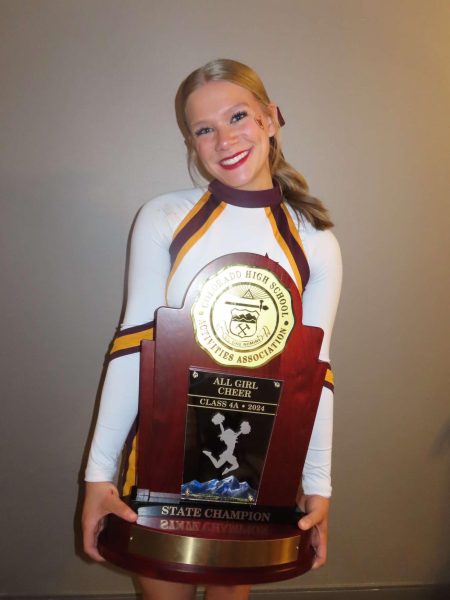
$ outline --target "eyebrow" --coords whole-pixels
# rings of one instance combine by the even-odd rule
[[[246,102],[240,102],[226,109],[223,114],[226,115],[230,113],[232,113],[236,110],[241,107],[245,107],[248,108],[251,106]],[[206,118],[207,119],[202,119],[190,125],[190,129],[193,131],[203,125],[208,123],[208,119]]]

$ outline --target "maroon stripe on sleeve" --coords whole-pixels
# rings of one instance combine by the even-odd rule
[[[141,325],[126,328],[118,332],[115,338],[122,337],[127,335],[141,332],[153,327],[154,327],[154,321],[150,321]]]
[[[171,243],[169,250],[171,261],[171,266],[173,266],[176,260],[178,254],[185,244],[205,223],[213,212],[221,203],[212,194],[201,209],[196,213],[192,219],[187,222],[185,226],[181,229]]]
[[[329,389],[334,392],[334,384],[325,380],[323,386]]]
[[[112,360],[119,357],[131,354],[140,352],[140,343],[139,345],[119,350],[116,351],[110,354],[106,357],[106,364],[110,362]]]

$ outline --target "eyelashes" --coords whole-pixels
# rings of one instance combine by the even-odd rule
[[[242,110],[235,113],[231,116],[230,123],[237,123],[242,120],[246,118],[248,116],[248,112],[244,110]],[[213,128],[205,126],[206,127],[201,127],[194,131],[194,136],[199,137],[205,135],[213,131]]]
[[[204,135],[212,131],[212,128],[206,127],[202,127],[195,131],[194,132],[195,136],[199,137],[200,136]]]
[[[240,111],[232,115],[231,122],[237,122],[247,117],[248,115],[249,114],[245,111]]]

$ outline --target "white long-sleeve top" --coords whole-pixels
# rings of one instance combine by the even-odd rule
[[[336,239],[330,230],[320,231],[301,218],[279,196],[278,188],[261,192],[244,192],[227,187],[216,181],[210,185],[210,193],[200,188],[165,194],[150,201],[142,207],[133,229],[129,269],[127,305],[120,333],[113,348],[102,392],[101,403],[85,476],[86,481],[112,481],[115,477],[124,443],[137,415],[139,376],[139,345],[135,332],[152,330],[155,310],[160,306],[181,307],[186,290],[195,275],[207,264],[218,257],[235,252],[249,252],[267,256],[281,265],[301,288],[304,324],[319,327],[325,332],[319,359],[329,363],[330,340],[340,293],[342,272],[340,251]],[[333,397],[332,384],[323,388],[303,472],[303,490],[308,494],[331,495],[331,464]]]

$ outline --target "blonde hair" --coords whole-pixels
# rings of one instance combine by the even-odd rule
[[[188,152],[188,170],[195,183],[194,169],[202,175],[207,175],[198,159],[192,143],[192,138],[186,116],[186,106],[187,100],[191,93],[209,81],[227,81],[238,85],[251,92],[267,114],[271,114],[269,108],[270,100],[261,79],[251,68],[237,61],[226,59],[216,59],[193,71],[181,84],[176,94],[175,105],[178,124],[184,136]],[[281,147],[280,134],[280,127],[277,122],[277,132],[270,139],[269,164],[273,180],[280,186],[283,197],[293,208],[310,222],[316,229],[323,230],[333,226],[326,208],[320,200],[310,195],[308,186],[304,177],[285,160]]]

